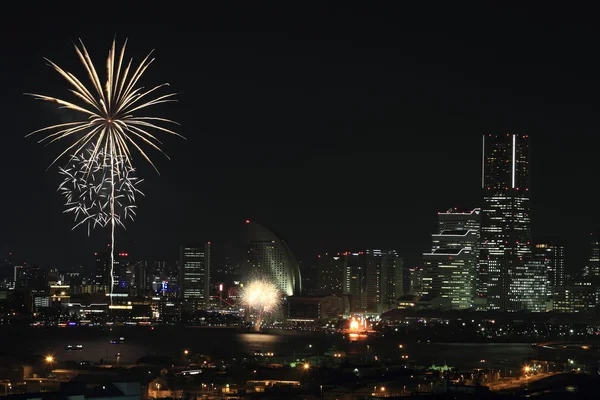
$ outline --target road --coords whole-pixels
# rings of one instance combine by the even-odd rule
[[[554,375],[553,373],[538,373],[540,374],[531,375],[524,377],[520,379],[508,379],[490,383],[488,386],[492,391],[508,390],[512,390],[522,388],[528,384]]]

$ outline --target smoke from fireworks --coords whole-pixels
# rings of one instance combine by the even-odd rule
[[[281,294],[277,286],[267,280],[259,279],[250,282],[242,288],[241,295],[241,304],[254,319],[254,324],[256,331],[260,330],[262,323],[269,317],[274,315],[278,310],[281,298]]]
[[[115,182],[115,223],[124,228],[127,220],[133,220],[136,215],[136,195],[144,195],[137,187],[143,180],[135,177],[135,169],[128,165],[122,157],[116,159],[115,163],[121,173],[110,175],[110,167],[105,164],[105,155],[103,151],[96,152],[93,147],[71,157],[65,168],[59,168],[59,173],[64,179],[57,189],[65,199],[65,213],[71,213],[75,216],[73,229],[83,225],[87,226],[88,236],[95,227],[105,227],[111,222],[110,201],[112,178]]]

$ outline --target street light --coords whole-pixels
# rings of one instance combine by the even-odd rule
[[[304,370],[308,370],[310,367],[309,363],[304,363],[303,366]]]
[[[184,355],[186,355],[186,357],[189,353],[190,352],[186,349],[185,351],[184,349]]]
[[[51,355],[47,355],[45,359],[46,363],[50,363],[49,364],[54,362],[54,357]]]

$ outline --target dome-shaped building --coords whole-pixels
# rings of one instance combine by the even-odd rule
[[[288,296],[299,295],[301,291],[301,278],[299,264],[292,252],[287,243],[272,231],[264,226],[250,221],[246,221],[248,229],[247,267],[251,276],[265,277],[269,279],[278,286],[283,293]]]

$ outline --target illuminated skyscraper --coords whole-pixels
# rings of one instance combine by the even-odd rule
[[[545,243],[539,243],[535,245],[534,253],[534,257],[538,260],[544,263],[544,267],[546,271],[547,279],[547,292],[550,298],[553,296],[556,287],[565,285],[565,262],[564,245],[548,242],[547,242]]]
[[[438,213],[438,232],[432,235],[432,251],[423,255],[424,270],[422,295],[437,296],[445,298],[453,309],[464,309],[473,307],[475,292],[475,278],[479,257],[480,226],[481,210],[477,208],[467,212],[461,212],[455,209],[451,209],[444,213]]]
[[[530,207],[529,136],[521,134],[489,134],[483,136],[482,185],[484,199],[482,211],[481,230],[481,246],[478,290],[487,298],[489,310],[511,311],[521,310],[528,301],[521,301],[520,297],[530,295],[517,288],[524,286],[516,282],[515,290],[511,290],[514,278],[527,276],[527,272],[522,269],[524,258],[531,256]],[[518,268],[520,274],[514,275]]]
[[[287,243],[267,228],[259,224],[247,221],[248,231],[248,248],[247,259],[248,273],[250,278],[254,276],[264,277],[269,279],[279,287],[283,294],[289,296],[301,294],[301,280],[299,264]]]
[[[197,310],[208,304],[210,300],[210,294],[209,290],[210,284],[211,254],[211,246],[209,241],[205,243],[182,245],[180,251],[180,297],[183,298],[186,308],[190,310]]]

